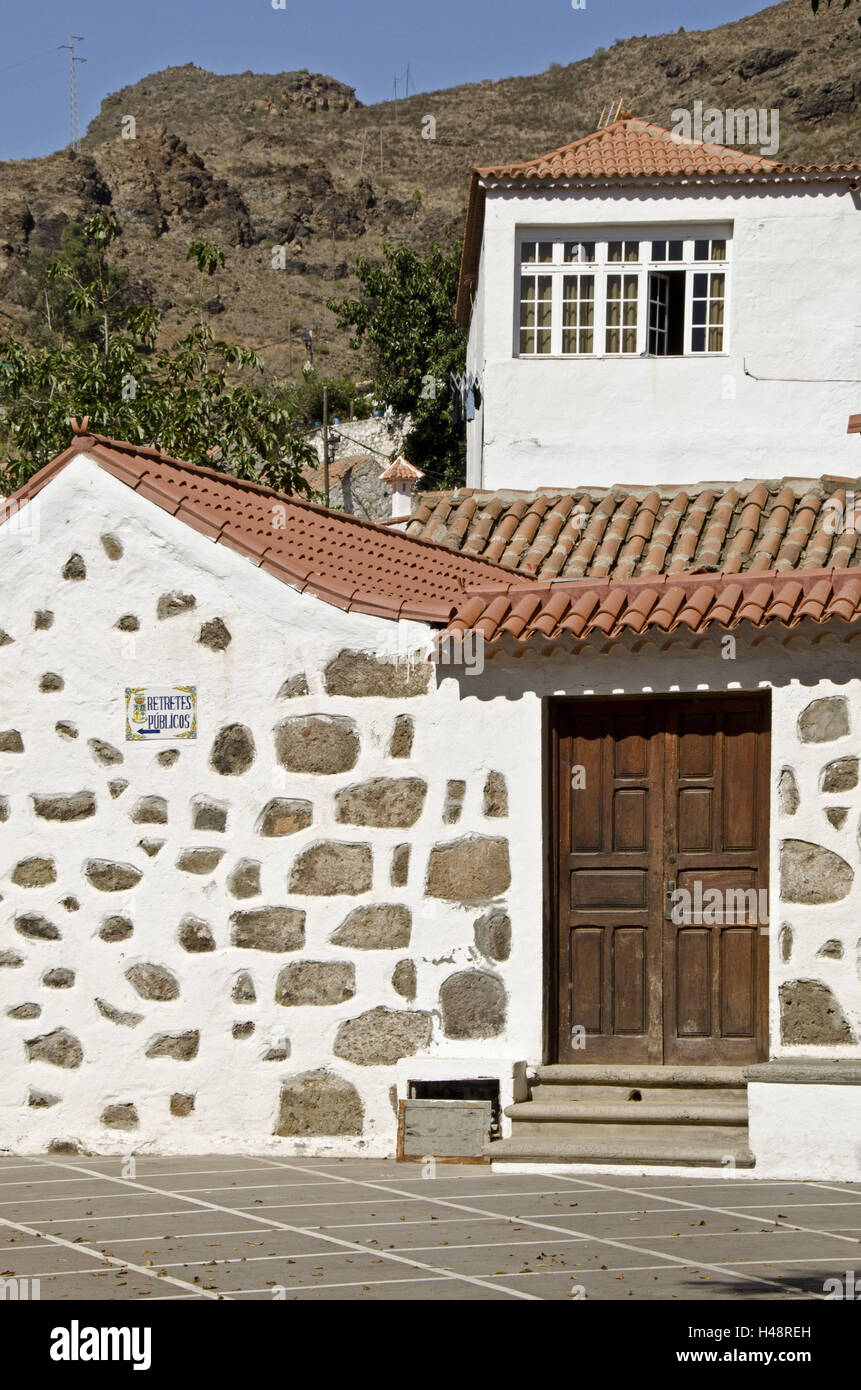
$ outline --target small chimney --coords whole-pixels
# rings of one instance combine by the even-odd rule
[[[425,477],[424,472],[400,455],[380,475],[380,480],[392,486],[392,518],[403,519],[410,515],[412,508],[412,485]]]

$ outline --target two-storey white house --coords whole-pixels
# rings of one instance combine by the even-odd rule
[[[11,1152],[393,1154],[406,1142],[408,1103],[468,1099],[496,1117],[485,1155],[498,1163],[847,1180],[861,1178],[861,484],[856,473],[861,324],[853,280],[861,249],[860,167],[795,170],[626,120],[530,165],[477,171],[470,204],[459,311],[469,329],[469,488],[424,496],[414,514],[380,526],[73,425],[74,441],[0,508],[0,1148]],[[417,1152],[454,1156],[439,1130]]]
[[[790,167],[742,150],[691,142],[644,121],[626,118],[538,159],[473,172],[457,314],[469,329],[468,368],[480,381],[482,405],[468,425],[468,486],[520,488],[608,482],[641,483],[856,471],[857,450],[846,434],[846,417],[858,407],[861,378],[861,318],[853,295],[854,270],[861,262],[861,168],[857,166]]]

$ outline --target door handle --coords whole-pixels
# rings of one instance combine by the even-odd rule
[[[676,884],[675,880],[665,880],[665,920],[672,920],[672,914],[674,906],[674,898],[676,890]]]

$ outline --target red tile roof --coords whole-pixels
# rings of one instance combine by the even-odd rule
[[[490,646],[509,636],[522,645],[535,639],[583,641],[592,636],[614,638],[630,632],[641,635],[653,630],[668,634],[682,628],[700,634],[713,625],[729,631],[746,621],[759,629],[773,620],[791,630],[807,619],[819,625],[837,617],[850,624],[861,620],[861,573],[820,569],[791,575],[770,571],[757,574],[677,577],[667,575],[621,582],[546,583],[503,591],[495,587],[472,592],[462,600],[448,630],[459,635],[475,630]]]
[[[727,574],[861,567],[861,547],[852,516],[847,515],[847,492],[854,492],[861,530],[861,480],[827,477],[703,484],[683,488],[613,487],[530,492],[470,490],[424,494],[407,524],[404,534],[435,542],[504,567],[530,579],[622,579],[717,570]]]
[[[772,172],[781,167],[775,161],[741,149],[685,139],[655,124],[634,118],[620,120],[535,159],[506,165],[491,165],[476,170],[483,179],[516,179],[541,180],[658,178],[761,173]]]
[[[511,583],[511,575],[492,563],[364,521],[226,474],[173,459],[156,449],[133,445],[95,435],[79,435],[64,453],[40,470],[12,498],[19,503],[34,498],[76,455],[85,454],[130,488],[215,542],[225,545],[280,580],[342,608],[392,619],[409,618],[432,623],[447,623],[458,597],[472,584]],[[0,518],[11,515],[7,505]]]
[[[380,480],[389,483],[403,481],[416,482],[425,476],[424,472],[414,465],[401,455],[396,458],[380,475]]]
[[[729,631],[746,621],[759,628],[774,620],[791,629],[807,618],[818,625],[837,617],[848,623],[861,622],[861,562],[854,532],[830,535],[820,514],[823,497],[845,500],[844,480],[724,485],[693,495],[616,489],[578,496],[590,504],[585,531],[571,547],[570,521],[575,495],[518,497],[464,493],[456,508],[467,504],[446,529],[447,544],[404,534],[218,472],[173,459],[158,450],[85,434],[13,495],[18,504],[34,498],[76,456],[84,454],[133,490],[213,541],[229,547],[278,579],[340,607],[392,619],[411,618],[461,633],[475,629],[489,642],[568,639],[685,629],[699,633],[713,624]],[[533,576],[554,571],[566,577],[553,581]],[[439,516],[440,499],[427,517]]]
[[[585,187],[631,183],[715,182],[728,181],[751,183],[783,181],[856,181],[861,173],[861,163],[816,165],[788,165],[739,148],[686,139],[655,124],[635,118],[624,118],[544,155],[524,161],[474,168],[470,190],[456,310],[458,322],[468,324],[472,293],[478,270],[484,212],[485,188],[496,183],[547,187],[557,183]]]

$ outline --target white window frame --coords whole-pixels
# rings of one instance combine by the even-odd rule
[[[683,353],[673,355],[673,361],[729,356],[732,247],[732,225],[709,223],[705,224],[581,227],[520,226],[515,232],[514,357],[527,361],[555,359],[666,360],[648,353],[649,273],[683,272],[686,277],[685,293]],[[595,277],[593,352],[562,352],[564,275],[592,273]],[[546,274],[552,277],[551,345],[548,353],[520,351],[521,275]],[[613,273],[638,275],[636,351],[632,352],[607,352],[606,347],[607,278]],[[718,350],[693,351],[693,274],[718,272],[724,275],[724,313],[722,347]],[[609,242],[639,242],[639,260],[623,260],[608,261]],[[695,243],[702,241],[725,242],[725,259],[695,261]],[[681,260],[653,260],[652,242],[682,241],[683,251]],[[526,243],[552,242],[552,260],[525,262],[521,259]],[[573,243],[595,243],[593,262],[565,260],[565,246]]]

